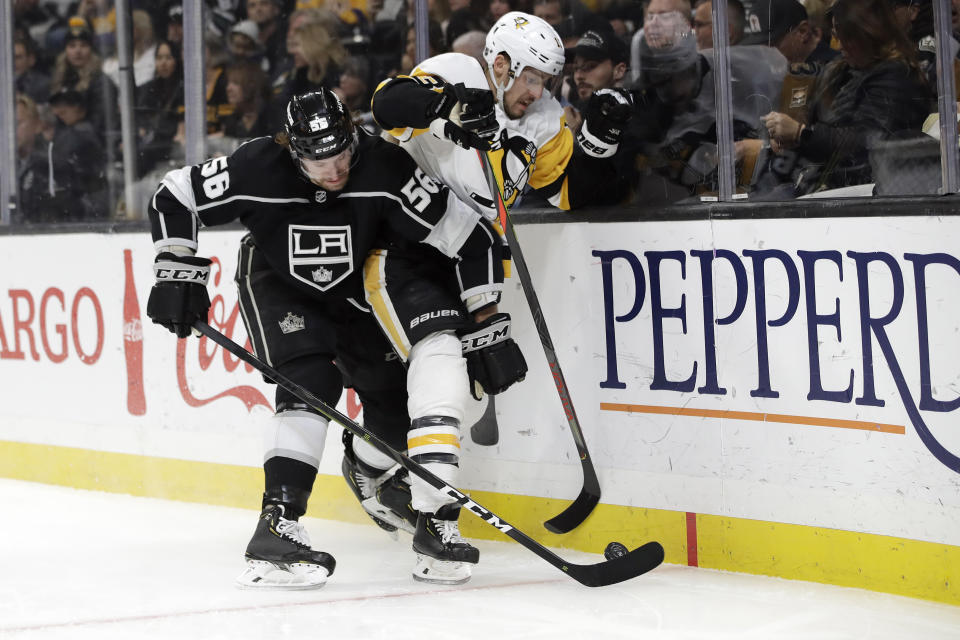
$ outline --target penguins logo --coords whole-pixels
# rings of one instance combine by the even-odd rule
[[[526,26],[530,23],[526,18],[522,17],[514,17],[515,28],[519,29]]]

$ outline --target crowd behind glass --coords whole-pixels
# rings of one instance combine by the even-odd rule
[[[784,200],[817,193],[890,194],[936,193],[940,180],[933,0],[726,0],[737,190],[756,200]],[[135,219],[143,216],[144,202],[166,171],[184,164],[183,16],[180,0],[131,1],[138,203],[124,204],[115,6],[109,0],[14,0],[14,45],[18,206],[11,217],[14,224]],[[568,48],[568,65],[558,91],[572,129],[581,125],[580,111],[595,90],[620,86],[630,92],[635,110],[617,159],[635,186],[629,201],[651,206],[696,201],[717,191],[717,138],[711,0],[513,0],[429,0],[429,53],[455,51],[480,58],[486,29],[511,9],[532,12],[553,25]],[[380,79],[409,72],[414,65],[414,3],[396,0],[206,0],[205,25],[207,149],[210,155],[227,154],[248,138],[273,134],[282,128],[283,107],[292,95],[324,85],[331,87],[367,128],[377,127],[368,113],[371,94]],[[953,32],[960,31],[960,0],[952,0]],[[954,39],[949,46],[955,56],[960,47]]]

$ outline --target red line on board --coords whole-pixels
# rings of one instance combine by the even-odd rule
[[[698,541],[696,517],[696,513],[690,512],[686,512],[686,529],[687,551],[687,566],[698,567]]]

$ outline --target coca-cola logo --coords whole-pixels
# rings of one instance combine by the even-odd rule
[[[196,353],[200,371],[207,371],[215,361],[219,350],[223,369],[228,372],[234,372],[241,364],[240,360],[210,341],[205,336],[196,341],[190,338],[178,340],[176,359],[177,383],[181,396],[188,405],[194,407],[202,406],[223,398],[233,397],[243,402],[248,411],[259,405],[271,408],[271,404],[257,388],[247,385],[238,385],[203,398],[197,396],[191,391],[186,372],[186,365],[188,346],[196,345]],[[211,305],[207,323],[233,340],[239,314],[239,306],[235,301],[229,309],[222,294],[218,293],[211,298]],[[213,256],[211,267],[211,284],[214,289],[219,287],[223,273],[222,262]],[[247,350],[251,350],[249,339],[245,337],[243,345]],[[250,365],[244,364],[246,372],[254,371]]]

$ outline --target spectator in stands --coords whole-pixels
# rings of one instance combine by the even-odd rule
[[[54,206],[60,220],[75,221],[107,218],[106,155],[100,139],[87,117],[87,100],[80,91],[70,87],[62,87],[50,97],[50,106],[57,120],[49,153],[54,193]]]
[[[611,31],[599,32],[590,30],[586,32],[572,49],[568,50],[568,56],[573,55],[573,76],[575,95],[571,97],[572,108],[568,109],[568,122],[575,131],[579,130],[580,118],[578,111],[582,110],[593,93],[600,89],[620,87],[627,70],[628,51],[626,44]]]
[[[809,65],[815,65],[819,68],[825,65],[839,56],[839,52],[830,46],[832,26],[826,16],[827,10],[832,0],[805,0],[804,7],[807,13],[809,24],[817,42],[811,53],[807,55],[805,62]]]
[[[445,42],[452,42],[465,33],[476,30],[486,34],[490,26],[486,19],[487,3],[483,0],[449,0],[450,14],[446,24],[442,25]]]
[[[836,36],[841,46],[842,57],[827,66],[815,87],[809,114],[809,124],[802,125],[784,114],[773,112],[764,117],[773,150],[793,149],[806,164],[800,168],[795,190],[791,185],[791,191],[797,195],[844,186],[871,183],[869,148],[878,142],[910,131],[919,130],[930,108],[931,94],[920,71],[912,43],[898,26],[888,0],[836,0],[830,11]]]
[[[804,63],[816,48],[820,40],[817,30],[809,20],[806,8],[797,0],[765,0],[754,5],[753,10],[761,25],[761,31],[744,38],[741,44],[748,45],[766,45],[778,49],[791,64]]]
[[[101,59],[93,50],[93,35],[83,18],[75,17],[69,21],[69,30],[66,36],[64,51],[57,57],[51,83],[51,91],[55,93],[65,89],[74,89],[86,99],[85,115],[93,129],[110,148],[118,141],[119,125],[119,116],[116,85],[103,73]]]
[[[677,5],[653,0],[647,10],[673,9],[669,12],[650,14],[637,45],[637,64],[641,67],[632,92],[636,112],[630,123],[625,141],[638,147],[644,166],[649,167],[655,180],[645,180],[648,186],[658,185],[654,192],[640,195],[648,199],[657,196],[672,201],[716,189],[717,146],[716,105],[714,85],[713,56],[697,53],[695,35]],[[788,66],[785,57],[772,47],[733,46],[729,51],[729,65],[732,111],[733,138],[738,161],[745,149],[744,141],[754,140],[753,146],[759,147],[760,117],[778,104]]]
[[[511,11],[519,9],[517,0],[489,0],[487,19],[490,24],[495,24],[502,16]]]
[[[248,20],[243,20],[234,25],[230,30],[228,48],[234,62],[246,60],[255,62],[263,68],[269,66],[263,55],[264,51],[259,41],[259,29],[254,21]]]
[[[928,84],[932,87],[937,87],[936,64],[936,52],[934,32],[933,9],[931,0],[891,0],[896,21],[901,28],[916,47],[916,53],[920,67]]]
[[[15,27],[23,29],[33,43],[45,43],[49,32],[63,29],[63,23],[52,9],[40,4],[39,0],[16,0],[13,4],[13,19]]]
[[[344,64],[338,83],[332,90],[341,100],[351,113],[357,116],[370,111],[370,92],[369,81],[370,73],[369,64],[364,58],[357,56],[351,56]]]
[[[698,50],[713,49],[712,18],[712,0],[699,0],[695,5],[692,24],[696,38]],[[730,46],[738,45],[744,36],[745,14],[743,4],[738,0],[727,0],[728,42]]]
[[[13,49],[14,55],[15,90],[29,97],[35,102],[43,103],[47,101],[50,93],[50,77],[36,68],[37,58],[36,43],[28,37],[22,36],[15,36]]]
[[[399,72],[404,74],[408,73],[414,69],[417,63],[416,56],[416,33],[414,27],[408,27],[404,53],[401,59]],[[428,23],[428,31],[429,49],[427,55],[428,58],[437,55],[446,51],[445,43],[441,26],[436,21],[430,20]]]
[[[270,102],[268,117],[271,127],[278,131],[283,127],[284,107],[293,96],[316,89],[321,86],[332,87],[338,85],[342,67],[348,57],[348,53],[339,41],[322,22],[306,22],[296,29],[288,43],[289,50],[293,58],[293,68],[278,78],[273,85],[273,95]]]
[[[280,64],[285,54],[286,34],[286,27],[281,17],[281,10],[283,6],[282,0],[247,0],[246,7],[248,19],[256,23],[259,30],[259,43],[263,48],[265,56],[271,69]]]
[[[269,69],[270,76],[275,86],[282,85],[286,80],[286,74],[295,67],[294,61],[295,51],[300,48],[295,34],[299,28],[308,24],[322,24],[331,36],[337,36],[342,25],[341,21],[335,13],[328,9],[309,8],[296,10],[289,17],[285,43],[285,55],[277,62],[276,66]]]
[[[451,51],[473,57],[483,63],[483,49],[485,45],[486,33],[482,31],[474,30],[465,33],[457,38],[451,45]]]
[[[175,46],[182,52],[183,42],[183,14],[182,5],[178,2],[176,2],[169,7],[167,27],[166,40]]]
[[[638,82],[643,71],[641,57],[655,51],[661,59],[674,49],[676,44],[686,41],[686,37],[692,34],[692,9],[689,0],[648,0],[644,6],[644,26],[632,36],[630,52],[630,82]],[[686,50],[685,46],[676,50]],[[665,65],[660,71],[666,71]],[[675,70],[680,72],[684,70],[679,68]],[[695,40],[690,39],[695,45]]]
[[[228,99],[233,108],[233,112],[223,120],[222,135],[242,141],[271,133],[265,111],[265,107],[269,93],[269,88],[266,75],[258,63],[251,61],[239,61],[227,68],[227,91]]]
[[[156,44],[152,20],[147,12],[142,10],[134,10],[131,15],[134,83],[138,87],[143,85],[154,77],[155,68]],[[115,84],[119,84],[119,60],[116,54],[106,59],[103,64],[103,70]]]
[[[227,82],[226,67],[229,61],[229,55],[223,43],[223,38],[209,32],[204,39],[205,48],[206,84],[207,129],[208,133],[214,133],[222,130],[222,121],[233,112],[233,108],[228,99],[226,89]]]
[[[44,126],[36,102],[20,92],[16,97],[17,190],[19,205],[13,217],[15,223],[43,223],[55,221],[57,213],[52,205],[53,201],[53,186],[51,182],[50,159],[49,148],[51,143],[44,135]]]
[[[93,34],[93,43],[95,48],[104,55],[115,49],[115,42],[116,14],[113,0],[79,0],[76,10],[76,15],[84,19],[90,27]]]
[[[183,119],[184,92],[183,73],[179,50],[173,43],[162,41],[156,45],[155,60],[155,77],[138,89],[135,118],[138,131],[138,175],[144,175],[159,164],[170,159],[179,122]]]

